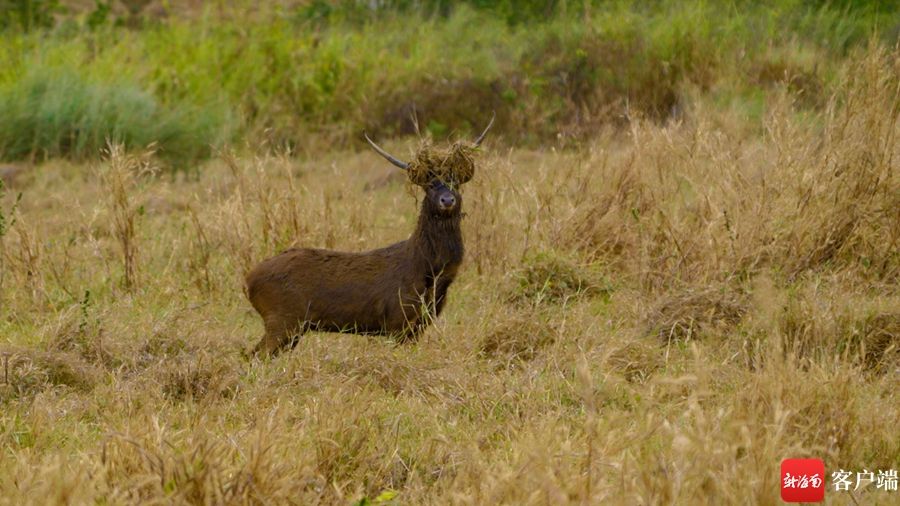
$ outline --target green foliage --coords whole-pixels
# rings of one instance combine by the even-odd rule
[[[299,22],[309,22],[318,26],[341,24],[358,26],[375,21],[379,22],[395,17],[450,18],[461,10],[478,12],[482,15],[500,20],[509,26],[541,24],[550,19],[580,17],[598,10],[607,10],[625,6],[649,11],[671,2],[664,1],[642,2],[613,2],[602,0],[552,0],[548,1],[528,0],[464,0],[460,1],[442,0],[383,0],[376,2],[365,2],[357,0],[314,0],[297,8],[292,17]]]
[[[509,141],[519,143],[554,142],[562,136],[583,138],[628,114],[663,120],[684,114],[692,107],[690,90],[699,90],[714,101],[748,108],[755,118],[768,90],[788,81],[790,91],[809,108],[821,107],[837,68],[849,50],[876,34],[891,43],[899,32],[895,6],[877,0],[834,3],[804,0],[782,2],[708,1],[601,2],[584,0],[544,2],[409,0],[374,2],[317,0],[298,7],[262,7],[237,16],[207,14],[142,22],[139,5],[126,18],[114,18],[109,2],[97,1],[58,27],[18,33],[8,29],[0,41],[0,112],[11,114],[0,128],[0,156],[94,156],[109,135],[132,147],[158,141],[166,157],[186,163],[208,153],[208,145],[233,134],[303,149],[314,140],[324,140],[326,146],[354,144],[364,129],[383,137],[414,132],[411,114],[415,110],[432,136],[470,134],[492,110],[497,110],[497,130]],[[20,12],[50,12],[50,1],[0,0],[33,7]],[[39,16],[27,26],[52,26],[53,17]]]
[[[162,157],[177,164],[186,163],[208,155],[211,145],[216,143],[224,126],[222,119],[207,111],[194,107],[164,108],[153,95],[129,83],[95,83],[69,69],[50,67],[38,67],[28,72],[20,79],[0,89],[0,115],[4,120],[0,125],[0,156],[6,159],[65,157],[81,159],[96,157],[108,141],[119,142],[130,148],[143,148],[155,143]]]
[[[90,29],[94,29],[106,23],[111,11],[111,2],[103,2],[99,0],[95,0],[95,9],[87,16],[86,23]]]
[[[773,14],[778,17],[817,12],[826,12],[843,18],[851,23],[857,22],[861,16],[881,16],[887,19],[897,12],[897,3],[891,0],[770,0],[761,2],[748,0],[709,0],[702,2],[667,0],[654,0],[641,2],[600,0],[464,0],[460,1],[440,0],[384,0],[377,2],[365,2],[357,0],[315,0],[298,7],[294,15],[296,20],[323,24],[346,23],[359,25],[368,21],[385,19],[397,14],[405,16],[418,15],[441,17],[451,16],[459,9],[471,9],[501,20],[510,25],[542,23],[549,19],[590,16],[600,12],[624,8],[648,16],[680,6],[693,8],[699,5],[720,12],[728,12],[727,16],[734,17],[740,12],[754,16]]]
[[[54,21],[53,14],[61,10],[58,0],[0,0],[0,29],[16,29],[24,31],[52,26]]]
[[[383,491],[373,499],[369,499],[368,497],[364,497],[354,503],[354,506],[363,506],[380,505],[395,504],[394,499],[400,494],[394,490],[388,489]]]

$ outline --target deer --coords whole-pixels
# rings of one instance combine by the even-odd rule
[[[440,172],[425,166],[416,181],[424,191],[416,226],[409,238],[388,246],[363,252],[348,252],[311,248],[291,248],[256,265],[246,276],[246,295],[263,322],[264,335],[252,352],[253,356],[274,356],[287,349],[294,349],[304,333],[314,331],[393,336],[401,342],[414,341],[441,313],[446,303],[448,290],[456,277],[464,256],[464,247],[461,229],[462,201],[459,178],[433,175]],[[365,140],[382,157],[411,176],[411,164],[394,157],[376,144],[364,133]],[[485,129],[470,145],[471,150],[479,147],[494,123],[493,117]]]

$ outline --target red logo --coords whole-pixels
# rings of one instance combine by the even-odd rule
[[[819,459],[784,459],[781,465],[781,497],[783,501],[791,503],[802,502],[820,502],[824,500],[825,484],[825,469],[824,462]]]

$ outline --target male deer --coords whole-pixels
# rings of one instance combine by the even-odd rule
[[[443,309],[449,287],[455,278],[464,253],[463,241],[460,227],[462,199],[457,189],[471,177],[474,167],[468,157],[470,171],[461,178],[446,169],[449,156],[470,151],[480,145],[493,124],[493,119],[473,144],[457,144],[442,156],[419,157],[411,164],[399,160],[365,137],[374,150],[397,167],[407,171],[411,180],[423,187],[425,193],[415,230],[407,240],[385,247],[365,252],[344,252],[307,248],[293,248],[260,263],[246,277],[248,298],[264,322],[265,334],[254,350],[254,354],[274,355],[289,346],[294,348],[304,332],[311,330],[388,335],[393,335],[403,340],[415,339]]]

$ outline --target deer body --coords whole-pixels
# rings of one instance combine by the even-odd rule
[[[375,150],[394,165],[408,172],[410,179],[425,190],[416,228],[409,239],[380,249],[356,253],[304,248],[290,249],[257,265],[246,277],[247,295],[264,322],[265,334],[253,353],[271,355],[296,344],[303,333],[309,330],[395,335],[404,340],[416,338],[443,309],[449,287],[454,280],[464,255],[463,241],[460,227],[462,198],[456,189],[471,177],[475,165],[469,164],[466,171],[447,171],[466,151],[478,148],[493,123],[493,119],[472,145],[455,144],[454,149],[440,156],[417,157],[416,166],[400,161],[366,138]]]
[[[249,273],[246,279],[248,295],[252,304],[263,319],[266,335],[256,348],[256,352],[275,353],[290,344],[296,344],[296,338],[306,330],[392,335],[405,339],[414,339],[443,308],[448,288],[454,279],[464,254],[460,225],[459,205],[449,217],[435,212],[427,199],[423,204],[416,230],[409,239],[383,248],[361,253],[340,252],[318,249],[290,249],[261,263]]]

